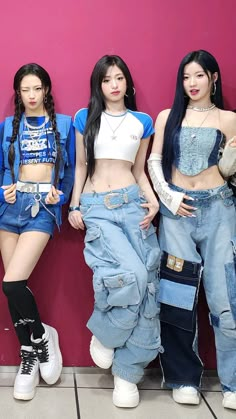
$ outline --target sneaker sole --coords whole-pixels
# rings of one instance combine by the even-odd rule
[[[118,391],[114,390],[113,393],[113,403],[116,407],[127,408],[133,408],[138,406],[139,402],[139,392],[137,391],[127,397],[127,395],[121,395]]]
[[[54,346],[56,349],[56,354],[59,361],[59,367],[58,365],[59,370],[56,375],[48,377],[42,373],[40,363],[39,366],[40,372],[43,379],[48,385],[52,385],[56,383],[60,377],[62,370],[62,356],[59,345],[59,340],[57,330],[51,327],[50,328],[50,332],[52,335]]]
[[[99,355],[99,351],[94,350],[93,342],[93,338],[95,337],[92,337],[90,345],[90,354],[95,364],[99,367],[103,369],[109,369],[111,366],[113,362],[113,356],[111,360],[110,358],[105,359]]]
[[[27,401],[28,400],[32,400],[34,398],[36,390],[36,387],[39,383],[39,375],[36,380],[35,387],[30,393],[21,393],[14,390],[13,395],[14,398],[18,400],[23,400]]]

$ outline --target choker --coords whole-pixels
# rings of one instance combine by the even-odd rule
[[[217,105],[213,104],[208,107],[203,107],[191,106],[187,106],[187,109],[189,109],[200,112],[206,112],[211,110],[215,108],[216,106]]]

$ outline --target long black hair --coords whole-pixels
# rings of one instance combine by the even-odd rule
[[[176,90],[174,101],[169,115],[167,121],[164,133],[163,156],[163,170],[166,181],[171,180],[171,172],[173,160],[173,144],[175,137],[178,133],[185,115],[189,100],[189,97],[185,93],[183,85],[184,69],[186,65],[192,62],[195,62],[199,64],[208,77],[210,81],[213,74],[217,72],[218,73],[218,77],[215,83],[216,87],[216,91],[211,93],[211,100],[219,109],[224,109],[222,91],[222,87],[220,70],[216,59],[208,52],[204,50],[192,51],[184,57],[180,64],[177,75]]]
[[[13,128],[11,140],[9,150],[8,157],[13,183],[15,182],[14,167],[15,153],[14,142],[16,141],[19,134],[19,128],[21,117],[25,110],[25,108],[21,98],[20,89],[22,80],[25,76],[30,75],[34,75],[38,77],[41,81],[45,96],[44,97],[44,107],[49,117],[55,137],[56,143],[57,153],[57,157],[55,167],[55,175],[54,184],[56,185],[58,180],[61,161],[60,135],[57,129],[56,116],[54,106],[54,101],[52,96],[51,91],[52,86],[50,77],[48,73],[44,68],[39,65],[35,63],[29,63],[19,68],[14,77],[13,86],[15,93],[14,100],[15,108],[13,120],[12,124]]]
[[[97,62],[92,72],[90,80],[90,98],[88,106],[88,116],[84,133],[84,140],[87,153],[87,169],[89,178],[93,176],[95,169],[94,146],[95,137],[98,133],[100,127],[101,115],[107,105],[105,103],[101,85],[103,80],[107,73],[108,67],[116,65],[122,72],[126,80],[127,86],[126,94],[124,98],[125,108],[132,110],[137,110],[135,96],[134,84],[129,70],[125,62],[117,55],[105,55]]]

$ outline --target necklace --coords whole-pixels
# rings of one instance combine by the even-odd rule
[[[44,122],[40,125],[37,126],[37,127],[30,124],[29,123],[27,120],[27,118],[24,114],[24,125],[28,128],[33,129],[38,128],[36,129],[44,128],[44,127],[47,123],[49,120],[49,118],[45,116],[45,118]]]
[[[46,124],[48,123],[49,119],[47,116],[44,121],[41,125],[37,126],[34,126],[28,123],[28,122],[25,116],[24,117],[24,126],[26,130],[27,128],[27,132],[34,144],[39,141],[43,134],[45,133],[46,129]]]
[[[193,127],[195,126],[190,126],[186,117],[185,115],[185,118],[184,118],[187,124],[187,126],[191,131],[192,132],[191,136],[191,140],[193,140],[197,137],[195,131],[202,127],[203,124],[206,120],[208,116],[210,111],[208,111],[208,112],[204,118],[199,126]]]
[[[186,108],[189,109],[200,112],[206,112],[211,110],[215,108],[216,106],[217,105],[213,104],[208,107],[202,107],[192,106],[190,105]]]
[[[127,110],[126,112],[122,119],[119,123],[115,128],[112,127],[107,117],[105,112],[103,112],[103,114],[107,124],[112,132],[111,138],[112,140],[116,140],[117,139],[117,135],[115,134],[120,127],[124,121],[128,113]]]

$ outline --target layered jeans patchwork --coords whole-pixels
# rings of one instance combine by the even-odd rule
[[[112,369],[114,374],[134,383],[139,382],[143,375],[143,370],[157,355],[160,348],[159,305],[157,301],[158,284],[157,273],[160,256],[160,252],[155,229],[152,224],[147,231],[141,230],[139,225],[147,211],[139,205],[143,202],[137,185],[133,185],[127,188],[113,191],[109,194],[81,194],[81,210],[84,222],[87,227],[84,254],[86,262],[93,271],[93,283],[95,304],[93,312],[88,322],[88,327],[95,336],[107,347],[115,349],[114,360]]]
[[[194,212],[195,217],[170,217],[162,215],[160,223],[160,245],[162,250],[178,260],[195,264],[202,265],[203,271],[202,278],[210,314],[210,320],[214,329],[216,346],[218,374],[223,388],[236,392],[236,346],[235,291],[236,287],[235,262],[236,215],[231,190],[225,185],[210,190],[198,191],[184,190],[172,185],[173,189],[183,192],[194,199],[189,204],[197,208]],[[164,310],[164,320],[161,307],[161,315],[162,341],[165,351],[162,358],[169,357],[166,362],[162,363],[165,379],[168,384],[190,385],[199,386],[201,379],[201,372],[200,363],[196,362],[198,357],[197,346],[196,306],[197,302],[197,292],[192,312],[193,328],[189,327],[191,323],[189,314],[183,320],[183,312],[179,316],[180,310],[187,310],[192,306],[186,307],[193,301],[194,289],[186,290],[184,281],[185,273],[182,269],[182,291],[176,284],[176,275],[181,277],[181,271],[177,273],[172,269],[172,273],[169,277],[167,272],[161,273],[160,294],[164,306],[168,302],[168,310]],[[168,281],[164,291],[162,282],[163,278]],[[175,363],[170,360],[175,356],[174,352],[178,353]],[[190,370],[194,381],[187,375]],[[181,295],[185,305],[181,308]],[[170,322],[170,317],[175,318],[174,322]],[[166,262],[162,268],[166,271]]]

